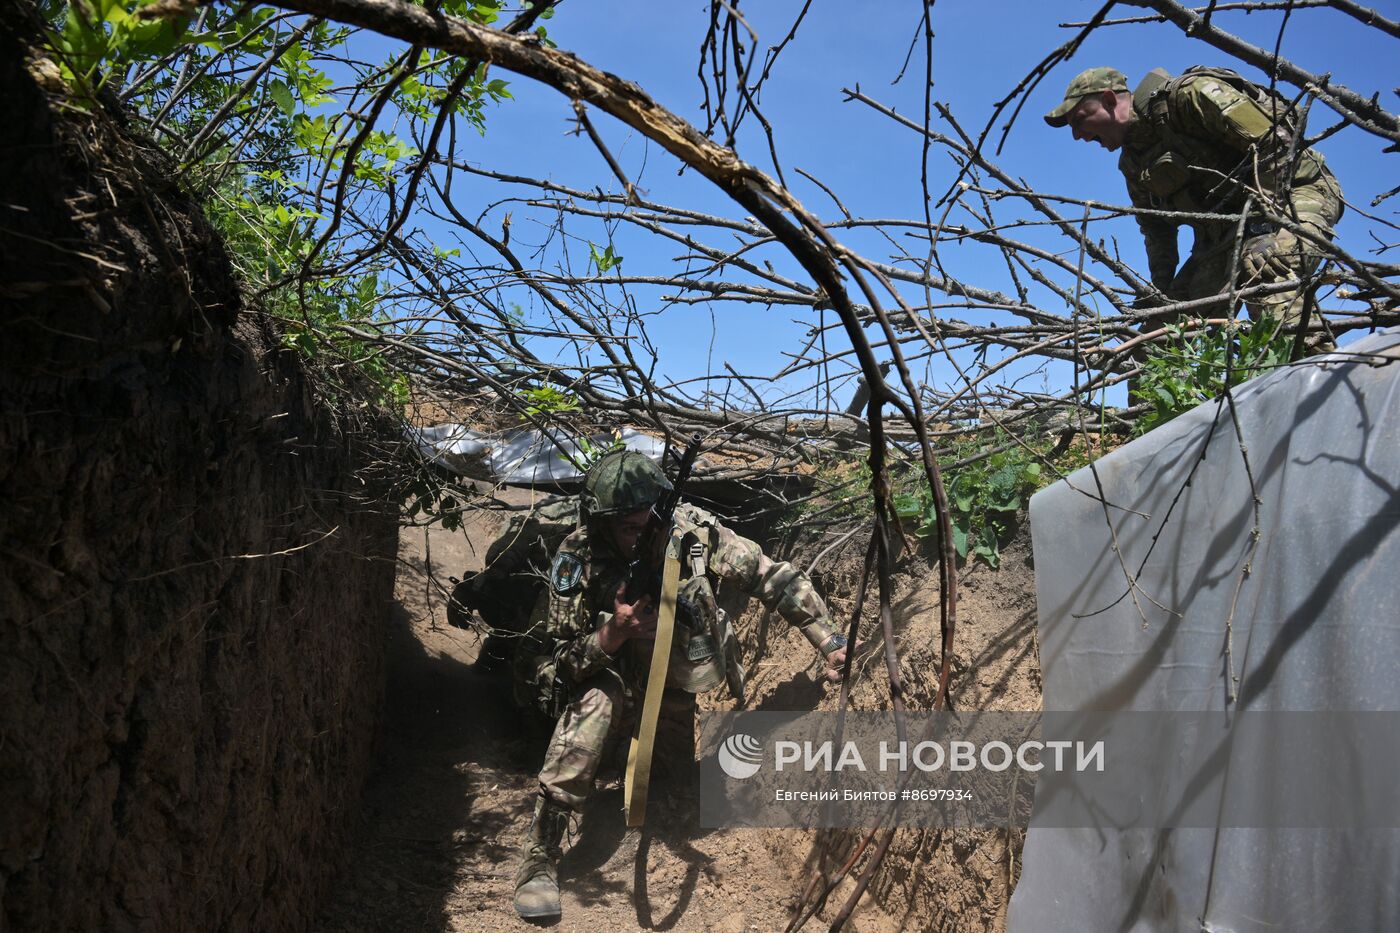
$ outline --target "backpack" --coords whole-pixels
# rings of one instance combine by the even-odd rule
[[[518,635],[525,631],[531,610],[547,582],[550,563],[560,544],[578,525],[578,497],[568,497],[552,501],[512,517],[504,529],[488,547],[482,571],[466,575],[455,587],[448,608],[448,620],[456,627],[471,628],[473,610],[490,630],[508,635]]]
[[[1167,81],[1153,94],[1152,103],[1160,98],[1169,109],[1171,97],[1189,80],[1198,77],[1210,77],[1234,89],[1250,99],[1275,122],[1276,131],[1285,143],[1302,137],[1301,113],[1297,105],[1281,92],[1252,82],[1233,70],[1214,66],[1197,65],[1186,69],[1182,74]]]

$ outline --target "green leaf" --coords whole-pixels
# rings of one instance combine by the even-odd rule
[[[491,2],[476,2],[469,12],[469,16],[472,20],[485,25],[496,21],[499,16],[499,5]]]
[[[965,559],[968,553],[968,530],[955,524],[952,530],[953,543],[956,551],[959,557]]]
[[[605,273],[616,267],[620,267],[624,257],[615,255],[613,245],[609,245],[600,253],[596,244],[590,242],[590,260],[597,266],[599,273]]]
[[[124,6],[121,0],[100,0],[99,11],[104,21],[114,24],[124,23],[132,18],[131,14]]]
[[[291,88],[287,86],[287,82],[279,79],[268,85],[267,90],[272,97],[272,101],[280,111],[291,117],[297,109],[297,99],[291,95]]]
[[[911,493],[902,493],[895,496],[893,500],[894,512],[902,519],[911,519],[919,517],[922,513],[923,507],[920,497]]]

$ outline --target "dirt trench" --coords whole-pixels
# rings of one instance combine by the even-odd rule
[[[477,665],[478,635],[447,625],[444,594],[429,581],[476,569],[500,519],[483,513],[462,532],[404,529],[390,638],[386,721],[379,764],[367,793],[358,842],[327,899],[316,928],[325,931],[425,930],[442,931],[532,929],[514,915],[511,904],[516,847],[529,825],[531,796],[547,736],[533,731],[512,705],[508,682]],[[805,880],[804,863],[812,851],[813,833],[800,830],[705,830],[698,825],[693,802],[653,799],[645,834],[624,830],[620,763],[605,771],[561,863],[564,909],[560,930],[781,931]],[[911,830],[899,833],[886,866],[847,929],[861,931],[909,929],[994,930],[1004,927],[1008,855],[1005,831],[953,830],[939,837]],[[1039,703],[1028,549],[1018,542],[1009,547],[1002,572],[974,571],[968,576],[957,667],[969,675],[958,687],[962,701],[1018,708]],[[766,634],[767,648],[754,673],[754,707],[776,709],[834,705],[837,693],[816,680],[810,647],[780,621]],[[910,621],[902,635],[917,689],[927,691],[937,630],[937,579],[918,572],[901,576],[900,610]],[[848,557],[819,575],[824,584],[848,592],[856,561]],[[762,617],[752,612],[742,625],[752,653]],[[877,703],[874,681],[856,693],[859,703]],[[822,916],[829,920],[847,887],[835,892]],[[830,599],[838,615],[850,610],[846,596]],[[996,581],[1000,576],[1011,582],[1005,594]],[[825,929],[819,917],[807,929]],[[522,504],[528,493],[510,492]]]

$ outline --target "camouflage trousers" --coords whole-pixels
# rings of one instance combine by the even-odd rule
[[[604,671],[575,688],[555,727],[538,779],[545,798],[578,812],[593,788],[595,778],[606,753],[620,740],[630,735],[641,703],[641,691],[633,691],[629,697],[616,673]],[[653,775],[659,779],[668,778],[667,769],[683,773],[694,763],[694,721],[696,704],[694,694],[668,688],[663,695],[653,754]]]
[[[1226,223],[1210,242],[1196,244],[1191,255],[1178,271],[1166,291],[1169,297],[1178,301],[1199,299],[1226,293],[1231,287],[1231,268],[1235,255],[1235,227]],[[1236,272],[1235,287],[1241,288],[1299,279],[1303,285],[1248,300],[1247,309],[1253,321],[1266,316],[1285,325],[1295,324],[1300,320],[1309,280],[1322,259],[1315,245],[1299,236],[1299,249],[1288,261],[1288,274],[1268,274],[1252,280],[1242,268]],[[1329,172],[1314,181],[1293,190],[1291,200],[1301,226],[1310,234],[1329,241],[1343,210],[1340,189]],[[1240,255],[1273,237],[1273,232],[1245,239]],[[1192,314],[1206,317],[1230,313],[1222,304],[1200,309]]]

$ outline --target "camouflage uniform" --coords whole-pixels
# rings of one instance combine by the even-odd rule
[[[1294,220],[1312,233],[1329,240],[1343,211],[1340,186],[1318,152],[1303,148],[1289,172],[1290,134],[1272,114],[1273,107],[1243,91],[1244,81],[1224,70],[1205,69],[1173,79],[1159,69],[1148,74],[1133,93],[1133,117],[1119,162],[1133,206],[1196,213],[1240,213],[1250,190],[1256,193],[1255,204]],[[1177,230],[1183,221],[1140,214],[1152,282],[1174,300],[1189,300],[1227,292],[1238,223],[1226,220],[1185,220],[1195,232],[1191,255],[1178,270]],[[1294,245],[1286,270],[1252,279],[1242,270],[1236,274],[1236,287],[1297,278],[1306,282],[1319,262],[1316,248],[1283,232]],[[1249,301],[1251,317],[1266,315],[1284,323],[1297,323],[1302,307],[1302,288],[1295,288]],[[1280,233],[1277,227],[1259,217],[1247,220],[1242,253],[1261,248]]]
[[[606,536],[582,528],[564,540],[554,564],[550,591],[541,598],[536,610],[553,642],[552,665],[569,697],[549,745],[539,777],[542,793],[553,802],[577,811],[590,791],[610,733],[620,735],[644,694],[653,641],[628,640],[614,657],[601,650],[597,630],[611,614],[614,598],[628,567]],[[751,596],[801,630],[816,648],[836,633],[825,606],[809,579],[790,563],[769,559],[756,543],[732,532],[706,511],[683,504],[674,513],[677,534],[693,533],[706,548],[708,569],[719,606],[736,620]],[[666,732],[693,743],[694,681],[687,661],[685,624],[679,612],[657,746],[667,743]],[[672,757],[657,753],[655,759],[659,764]]]
[[[1307,148],[1289,155],[1295,132],[1288,101],[1225,69],[1196,67],[1175,78],[1160,69],[1150,72],[1133,92],[1131,114],[1119,162],[1134,207],[1189,213],[1239,214],[1249,193],[1255,195],[1241,253],[1244,257],[1275,255],[1272,267],[1252,276],[1247,259],[1236,274],[1236,288],[1311,277],[1320,259],[1315,246],[1264,219],[1263,210],[1290,219],[1314,235],[1330,240],[1343,210],[1341,188],[1320,154]],[[1238,222],[1139,215],[1152,283],[1173,300],[1194,300],[1228,292]],[[1053,126],[1064,126],[1080,98],[1104,90],[1127,92],[1126,78],[1113,68],[1093,68],[1074,78],[1063,102],[1044,118]],[[1288,324],[1300,318],[1304,288],[1295,288],[1249,300],[1251,317],[1266,315]],[[1195,233],[1190,257],[1178,268],[1177,229],[1186,223]],[[1223,306],[1200,308],[1199,315],[1229,313]]]

